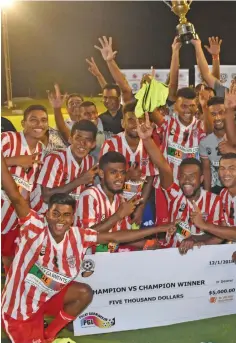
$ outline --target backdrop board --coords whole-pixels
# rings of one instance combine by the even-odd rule
[[[236,65],[221,65],[220,68],[220,80],[223,85],[227,87],[231,87],[230,86],[232,79],[236,77]],[[203,80],[199,71],[198,66],[195,65],[195,86],[200,83],[202,83]],[[212,70],[212,65],[209,65],[210,70]]]
[[[123,69],[125,70],[121,70],[124,75],[129,83],[134,93],[136,93],[140,88],[140,82],[144,74],[150,74],[152,70],[148,69]],[[187,87],[188,87],[189,83],[189,70],[187,69],[180,69],[179,74],[179,83],[178,88]],[[155,75],[157,80],[161,82],[165,83],[168,77],[170,70],[168,69],[157,69]]]
[[[87,255],[83,261],[81,273],[76,280],[89,284],[95,293],[92,303],[74,322],[75,335],[87,335],[154,327],[232,314],[236,313],[236,266],[232,261],[232,254],[236,249],[236,244],[215,246],[207,246],[191,250],[184,256],[180,255],[178,249],[170,249],[150,251],[115,253],[99,253],[95,255]]]

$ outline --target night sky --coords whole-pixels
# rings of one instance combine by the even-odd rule
[[[58,2],[16,2],[13,7],[8,10],[8,23],[13,89],[13,96],[27,96],[30,88],[31,96],[43,96],[46,89],[52,87],[54,81],[58,81],[64,90],[70,92],[75,91],[89,95],[98,93],[100,89],[96,81],[87,70],[85,58],[93,56],[109,82],[109,74],[99,52],[92,47],[98,43],[97,38],[103,35],[112,36],[115,50],[118,50],[117,62],[121,68],[148,68],[152,65],[158,68],[169,68],[171,53],[171,45],[178,19],[163,2],[150,2],[146,1],[134,2]],[[218,1],[194,1],[187,17],[194,25],[202,41],[206,44],[208,36],[219,36],[223,39],[221,59],[221,64],[236,64],[236,2]],[[184,46],[181,51],[181,68],[192,68],[195,63],[194,50],[192,46]],[[5,99],[4,69],[2,69],[2,95]]]

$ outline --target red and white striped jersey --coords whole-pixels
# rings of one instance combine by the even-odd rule
[[[97,232],[91,229],[83,229],[76,227],[71,227],[66,233],[63,240],[59,244],[54,240],[49,230],[47,222],[44,216],[36,214],[32,209],[26,218],[19,220],[19,224],[21,225],[20,240],[14,260],[8,273],[5,286],[2,295],[2,313],[6,313],[13,318],[17,320],[26,320],[54,295],[59,292],[78,275],[87,248],[97,244]]]
[[[106,140],[103,144],[101,148],[100,157],[109,151],[116,151],[122,154],[126,159],[127,165],[126,163],[127,170],[134,162],[140,168],[143,176],[151,176],[158,175],[159,173],[158,169],[154,167],[154,166],[149,157],[144,147],[142,140],[140,139],[138,146],[135,152],[132,151],[126,140],[124,132],[121,132],[110,139]]]
[[[114,197],[113,203],[111,204],[107,196],[104,192],[100,184],[92,187],[82,192],[78,200],[76,213],[77,217],[77,226],[84,228],[93,226],[100,223],[111,216],[116,213],[120,205],[123,197],[119,194],[115,194]],[[111,228],[110,232],[115,232],[115,231],[131,229],[130,218],[126,217],[120,221],[112,228]]]
[[[200,159],[199,154],[199,144],[201,140],[205,137],[205,133],[202,126],[202,122],[194,117],[193,122],[187,127],[182,124],[179,120],[177,116],[173,117],[168,117],[162,125],[163,129],[163,136],[164,134],[162,145],[164,154],[173,170],[174,181],[177,181],[178,177],[179,166],[182,160],[186,158],[192,157]]]
[[[180,226],[185,229],[190,230],[192,235],[200,235],[205,234],[193,224],[190,218],[190,214],[193,209],[192,203],[187,199],[180,188],[178,184],[174,183],[168,190],[164,190],[167,198],[168,204],[168,209],[170,216],[170,222],[175,222],[176,220],[180,220]],[[212,224],[219,225],[222,219],[222,208],[220,198],[218,195],[208,192],[201,188],[200,196],[196,203],[200,210],[205,221]],[[178,245],[177,235],[174,235],[171,245],[174,247]]]
[[[94,164],[94,160],[92,156],[88,155],[83,159],[80,165],[76,161],[73,157],[70,146],[66,150],[62,151],[56,151],[51,153],[45,157],[43,165],[37,180],[36,179],[37,185],[36,189],[32,192],[30,202],[31,200],[31,207],[37,212],[41,214],[45,213],[48,207],[46,203],[44,202],[42,197],[41,186],[49,188],[54,188],[62,186],[69,183],[80,176],[83,173],[89,170]],[[85,189],[85,185],[81,185],[74,190],[70,195],[78,201],[79,194]]]
[[[5,132],[1,134],[2,153],[4,157],[12,157],[26,155],[33,155],[29,147],[23,132]],[[16,166],[8,167],[8,169],[16,183],[22,195],[26,198],[28,198],[29,194],[32,190],[34,186],[36,178],[38,174],[40,168],[39,164],[35,163],[32,168],[27,171],[20,166]],[[2,223],[2,234],[6,234],[10,230],[14,228],[17,223],[17,216],[13,206],[12,207],[10,201],[4,191],[2,189],[1,194],[1,207]],[[40,142],[37,143],[34,153],[39,153],[38,159],[40,159],[43,148],[43,144]]]
[[[221,191],[220,196],[221,202],[223,210],[223,216],[222,221],[225,221],[227,226],[236,226],[236,197],[234,197],[230,194],[228,189],[226,188],[225,188]]]

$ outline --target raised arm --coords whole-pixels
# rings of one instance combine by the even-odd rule
[[[27,202],[19,192],[17,186],[8,170],[5,160],[2,154],[1,155],[1,175],[2,187],[12,204],[19,218],[24,218],[29,214],[30,210],[30,208]]]
[[[212,67],[213,65],[212,71],[212,75],[219,80],[220,80],[220,52],[222,41],[217,37],[209,37],[209,46],[206,45],[204,46],[211,55],[212,57]]]
[[[203,51],[200,39],[195,39],[190,42],[194,45],[196,54],[197,63],[201,74],[203,78],[208,85],[209,86],[214,89],[214,86],[217,79],[214,77],[210,71],[208,64]]]
[[[64,102],[67,96],[67,94],[61,95],[60,89],[58,84],[55,84],[54,86],[55,90],[55,94],[54,94],[51,92],[48,93],[48,98],[50,103],[53,108],[56,125],[62,136],[65,141],[67,141],[69,140],[70,132],[69,128],[66,126],[62,113],[61,109]]]
[[[225,126],[227,138],[230,144],[234,146],[236,146],[236,127],[235,120],[236,100],[236,92],[232,89],[229,90],[231,91],[225,93],[225,103],[224,101],[225,107]]]
[[[203,115],[203,119],[204,131],[208,134],[209,134],[213,132],[213,122],[212,117],[208,108],[207,103],[210,98],[210,94],[207,90],[206,91],[202,85],[200,92],[199,93],[199,102],[202,108]]]
[[[142,139],[144,144],[144,146],[152,161],[157,167],[159,171],[161,186],[165,189],[169,188],[173,182],[173,174],[172,170],[164,156],[159,148],[155,143],[151,137],[153,132],[153,127],[151,126],[148,113],[145,113],[145,123],[140,124],[137,118],[137,131],[139,135],[140,139]]]
[[[172,54],[170,70],[170,78],[168,86],[169,88],[169,94],[168,99],[171,101],[176,101],[176,95],[178,88],[179,64],[180,66],[179,56],[179,52],[181,47],[181,43],[179,42],[178,37],[175,37],[174,41],[172,45]]]
[[[95,62],[93,57],[91,57],[91,61],[88,59],[86,59],[87,64],[88,62],[89,67],[88,69],[91,74],[97,78],[97,80],[101,87],[103,89],[107,83],[104,77],[97,66],[97,64]]]
[[[113,78],[120,88],[121,90],[124,103],[131,101],[133,98],[132,90],[128,82],[122,73],[117,64],[115,61],[115,57],[117,53],[117,51],[113,52],[112,47],[112,37],[108,37],[110,38],[108,40],[106,36],[101,37],[103,38],[99,38],[99,41],[101,45],[101,47],[99,47],[95,45],[95,48],[99,50],[101,53],[103,58],[106,62],[110,72]]]

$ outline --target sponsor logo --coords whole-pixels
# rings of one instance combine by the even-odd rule
[[[228,76],[226,73],[221,73],[220,75],[220,79],[221,83],[226,83],[227,82]]]
[[[82,270],[81,276],[83,277],[87,277],[91,276],[94,272],[95,264],[93,260],[89,259],[85,259],[82,263],[81,267],[83,271]]]
[[[91,312],[89,312],[80,317],[81,328],[97,327],[102,329],[106,329],[110,328],[115,325],[115,317],[111,319],[106,318],[97,313]]]
[[[210,297],[209,302],[210,300],[210,303],[214,304],[218,302],[224,302],[233,301],[234,299],[234,295],[224,295],[226,296]]]

